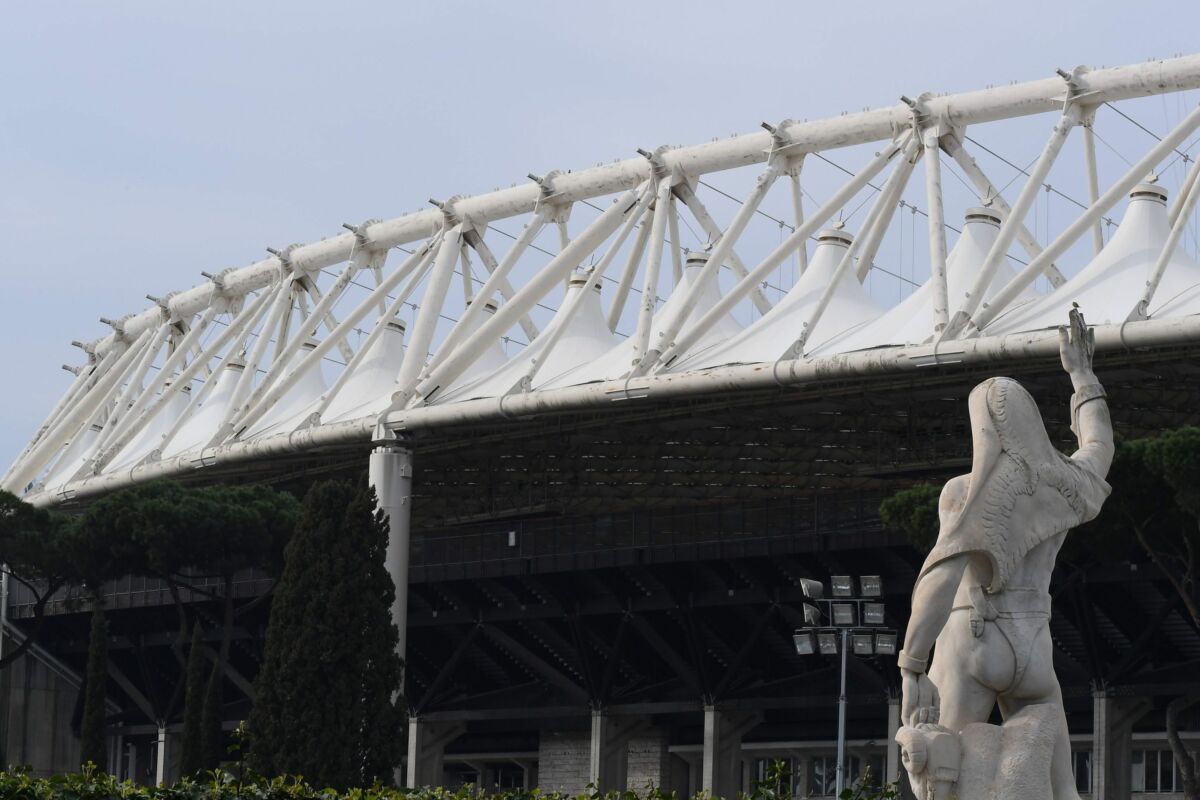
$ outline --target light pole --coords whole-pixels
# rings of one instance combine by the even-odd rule
[[[849,576],[831,576],[831,597],[825,598],[824,585],[817,580],[801,579],[803,592],[813,603],[804,603],[805,627],[796,629],[793,638],[798,655],[832,655],[840,653],[840,688],[838,702],[838,733],[836,779],[836,796],[840,796],[845,787],[847,772],[845,753],[846,725],[846,679],[848,655],[851,649],[859,656],[895,655],[897,651],[897,632],[885,625],[885,607],[882,601],[882,587],[880,576],[861,576],[858,581],[859,593],[854,592],[854,579]],[[826,620],[831,624],[821,624]]]

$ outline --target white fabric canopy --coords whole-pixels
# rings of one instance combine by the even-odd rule
[[[1064,324],[1073,303],[1078,303],[1089,324],[1118,324],[1125,321],[1138,302],[1169,233],[1165,190],[1153,184],[1141,184],[1133,190],[1125,214],[1115,235],[1084,269],[1042,300],[1000,315],[986,330],[987,335],[1039,329]],[[1167,303],[1200,285],[1200,266],[1178,246],[1165,271],[1151,307]]]
[[[784,355],[797,340],[828,285],[832,283],[836,269],[853,240],[852,234],[839,230],[828,230],[821,233],[808,267],[787,294],[767,313],[736,336],[718,341],[706,349],[695,348],[692,354],[676,362],[673,371],[720,366],[725,364],[774,362]],[[837,336],[858,328],[883,313],[857,280],[853,264],[837,284],[829,303],[808,341],[809,352]]]

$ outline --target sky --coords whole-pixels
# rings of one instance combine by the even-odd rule
[[[822,4],[795,2],[338,2],[65,2],[7,4],[0,30],[0,337],[6,347],[5,390],[0,395],[0,473],[9,464],[70,382],[60,364],[79,364],[82,354],[69,343],[105,334],[99,316],[114,318],[146,308],[146,296],[191,287],[201,274],[258,261],[265,249],[336,234],[342,222],[396,216],[424,206],[427,198],[484,192],[553,169],[581,168],[667,143],[685,144],[757,129],[760,120],[816,118],[895,103],[900,94],[961,91],[1050,76],[1057,67],[1117,65],[1194,51],[1200,8],[1193,2],[1129,3],[961,2]],[[1022,164],[1037,154],[1041,139],[1016,134],[1005,144]],[[1179,114],[1165,105],[1146,119],[1160,134]]]

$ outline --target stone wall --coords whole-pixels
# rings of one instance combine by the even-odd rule
[[[626,787],[640,792],[650,784],[666,791],[671,791],[671,769],[667,738],[663,731],[653,730],[644,734],[631,738],[628,744],[627,779]]]
[[[561,791],[571,794],[578,794],[585,790],[589,776],[590,733],[586,731],[552,732],[546,731],[539,737],[538,786],[546,791]]]

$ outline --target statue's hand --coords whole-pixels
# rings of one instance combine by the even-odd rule
[[[901,668],[902,688],[901,720],[907,727],[915,727],[920,724],[936,724],[939,720],[940,697],[936,685],[929,679],[928,675]]]
[[[1095,347],[1094,330],[1088,330],[1082,314],[1076,307],[1070,311],[1070,324],[1059,328],[1059,338],[1060,354],[1063,367],[1072,376],[1092,376],[1092,359]]]

